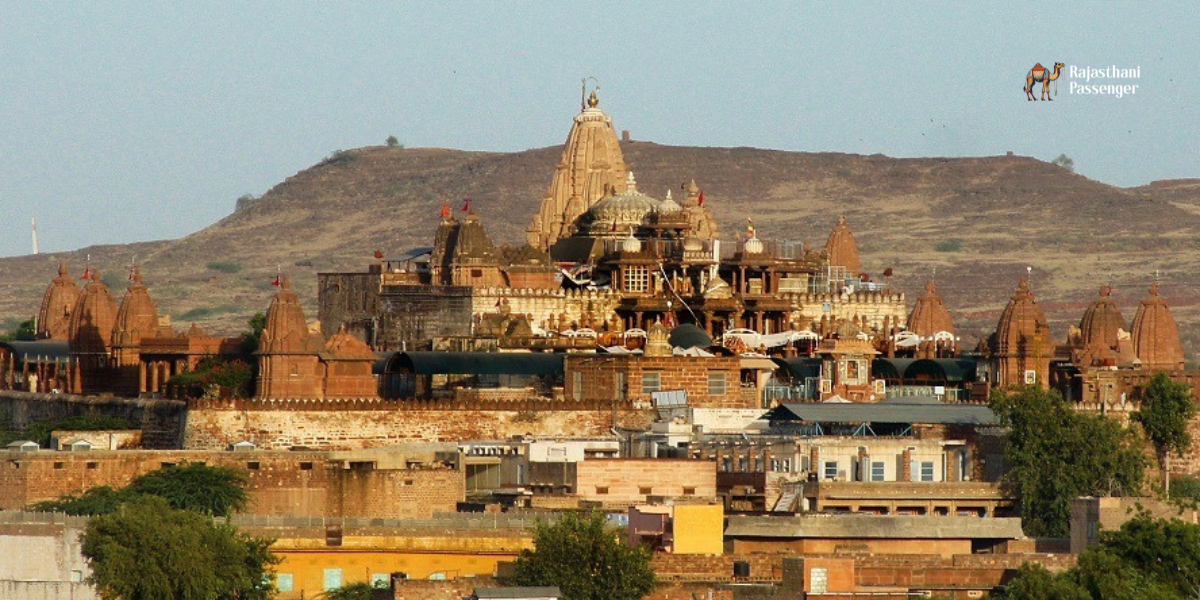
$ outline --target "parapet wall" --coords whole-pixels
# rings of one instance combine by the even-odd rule
[[[218,403],[194,406],[188,413],[183,444],[187,449],[223,449],[244,439],[253,442],[261,449],[286,449],[298,447],[326,450],[337,450],[381,447],[407,442],[454,442],[463,440],[504,439],[519,435],[578,438],[609,436],[614,426],[648,426],[650,413],[596,406],[588,408],[544,404],[515,405],[506,410],[487,410],[475,408],[400,409],[382,402],[341,405],[337,403],[280,403],[259,403],[253,408],[243,403]]]
[[[0,391],[0,427],[12,436],[22,436],[32,424],[42,420],[59,421],[72,417],[86,416],[121,417],[143,431],[142,446],[146,448],[159,449],[179,448],[183,441],[183,432],[187,409],[185,402],[170,400],[80,396],[64,394],[50,394],[7,391]]]

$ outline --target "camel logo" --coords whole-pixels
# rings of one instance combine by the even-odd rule
[[[1057,81],[1061,74],[1061,69],[1065,66],[1063,62],[1055,62],[1053,73],[1049,73],[1047,69],[1038,62],[1028,73],[1024,90],[1027,95],[1027,100],[1037,100],[1033,93],[1034,84],[1039,82],[1042,84],[1041,91],[1041,100],[1052,101],[1049,85],[1051,81]],[[1057,83],[1055,89],[1055,95],[1057,92]]]

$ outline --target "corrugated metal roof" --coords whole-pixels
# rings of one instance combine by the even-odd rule
[[[65,341],[53,340],[39,340],[35,341],[14,341],[0,342],[0,347],[5,347],[15,356],[18,362],[35,362],[39,361],[46,362],[65,362],[69,359],[70,353],[69,343]]]
[[[564,374],[564,355],[556,353],[509,353],[487,352],[399,352],[393,355],[386,365],[386,373],[410,373],[426,375],[436,374],[521,375],[560,376]]]
[[[993,425],[999,422],[996,416],[988,407],[979,405],[913,403],[897,401],[890,401],[881,403],[789,403],[776,406],[764,416],[769,420],[796,421],[811,423],[891,423],[926,424]]]
[[[1024,537],[1019,518],[988,518],[928,515],[920,516],[840,514],[823,514],[807,516],[731,516],[725,533],[726,537],[793,539],[811,538],[902,539],[1020,539]]]

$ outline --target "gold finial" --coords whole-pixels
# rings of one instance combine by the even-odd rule
[[[598,103],[598,97],[595,89],[593,89],[590,94],[588,98],[588,107],[593,108],[597,107]]]

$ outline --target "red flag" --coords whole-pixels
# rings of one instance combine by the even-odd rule
[[[686,182],[682,182],[684,183],[681,183],[680,188],[682,190],[686,189]]]
[[[280,287],[281,283],[280,276],[278,273],[272,284],[273,287]]]
[[[610,228],[610,232],[616,232],[617,230],[617,223],[615,219],[614,220]]]
[[[704,201],[704,195],[703,191],[701,191],[698,196],[698,206],[702,206],[702,205]]]
[[[132,281],[133,279],[134,281],[134,276],[136,269],[136,267],[132,268],[128,275],[128,280]]]
[[[470,210],[470,204],[471,200],[470,198],[466,198],[462,207],[460,210],[463,212],[469,212]]]
[[[448,201],[444,201],[441,209],[440,216],[443,220],[450,218],[450,209],[448,205]]]
[[[91,273],[90,266],[88,266],[83,274],[80,279],[85,280],[87,280],[91,278]]]

